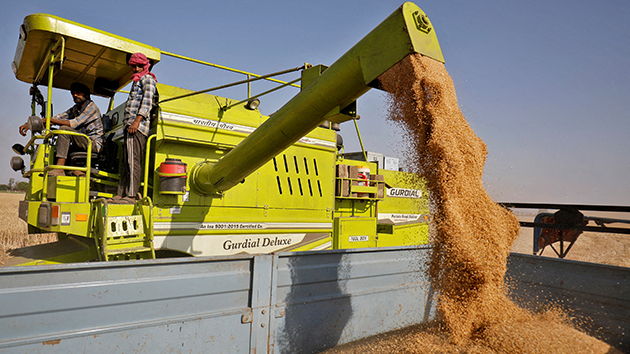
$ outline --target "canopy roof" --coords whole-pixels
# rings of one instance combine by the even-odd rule
[[[54,16],[46,14],[34,14],[26,17],[20,29],[20,37],[13,63],[13,67],[16,78],[27,83],[44,84],[48,83],[47,64],[50,59],[50,51],[57,43],[56,54],[60,57],[63,49],[63,63],[56,66],[54,73],[53,87],[63,89],[69,89],[71,84],[76,81],[86,84],[94,94],[107,97],[112,96],[115,92],[128,84],[132,73],[131,68],[127,66],[127,61],[130,55],[137,52],[144,53],[154,66],[160,59],[160,49]]]

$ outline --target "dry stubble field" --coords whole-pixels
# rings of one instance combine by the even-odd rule
[[[8,252],[12,249],[34,245],[42,243],[52,242],[57,240],[56,234],[37,234],[29,235],[26,223],[18,217],[18,213],[19,201],[24,200],[24,193],[0,193],[0,266],[4,263],[9,256]]]

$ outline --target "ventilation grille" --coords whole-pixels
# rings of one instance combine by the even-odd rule
[[[274,157],[273,162],[274,169],[277,174],[276,178],[278,194],[283,195],[317,197],[323,197],[322,186],[320,180],[320,173],[318,164],[316,159],[283,154]]]

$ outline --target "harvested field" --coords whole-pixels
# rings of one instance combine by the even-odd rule
[[[0,265],[4,264],[8,256],[8,252],[12,249],[57,241],[57,234],[33,234],[29,235],[27,225],[24,221],[19,218],[18,213],[19,202],[24,199],[24,193],[0,193],[0,223],[2,226],[0,229]]]

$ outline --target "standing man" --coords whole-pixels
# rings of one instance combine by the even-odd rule
[[[87,135],[90,139],[92,146],[92,151],[98,153],[102,146],[102,138],[103,130],[100,111],[95,103],[91,100],[89,87],[79,82],[73,82],[70,87],[70,92],[75,103],[75,105],[66,111],[51,118],[51,124],[58,125],[60,130],[72,131]],[[57,137],[56,149],[57,165],[65,165],[71,141],[76,146],[87,152],[89,141],[85,137],[73,135],[59,134]],[[54,169],[49,172],[49,176],[64,176],[65,172],[61,169]],[[28,129],[28,123],[19,127],[19,131],[22,136],[25,136]],[[72,174],[79,176],[85,175],[80,171],[72,171]]]
[[[150,128],[150,115],[154,102],[157,98],[156,79],[155,75],[149,71],[150,63],[146,56],[141,53],[133,53],[128,63],[134,73],[131,78],[133,82],[126,105],[124,117],[124,135],[123,158],[120,183],[118,187],[117,194],[110,202],[120,204],[129,204],[134,203],[139,190],[142,174],[146,143]]]

